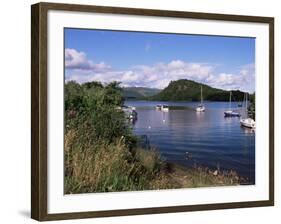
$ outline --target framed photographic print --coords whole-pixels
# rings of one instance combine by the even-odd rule
[[[42,221],[64,219],[131,215],[264,206],[272,206],[274,202],[274,18],[189,12],[48,3],[39,3],[32,6],[32,188],[32,218]]]

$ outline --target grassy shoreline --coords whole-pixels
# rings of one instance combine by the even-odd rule
[[[168,162],[168,166],[170,166],[170,170],[166,174],[170,181],[174,187],[172,188],[193,188],[200,187],[229,186],[240,185],[241,178],[237,174],[235,171],[225,171],[221,172],[217,170],[213,170],[207,167],[198,167],[188,168],[177,164],[169,163]]]
[[[66,172],[65,193],[70,194],[100,192],[107,192],[127,191],[150,190],[172,189],[187,188],[206,187],[219,186],[231,186],[240,184],[241,179],[235,171],[224,171],[212,170],[206,167],[197,167],[189,168],[173,163],[165,162],[157,151],[138,148],[130,150],[124,145],[122,139],[114,145],[104,145],[101,150],[96,151],[92,149],[84,150],[83,157],[79,151],[69,156],[70,144],[69,140],[65,146],[65,153],[68,157],[66,161],[66,170],[73,170],[70,172]]]

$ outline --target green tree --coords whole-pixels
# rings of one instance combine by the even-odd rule
[[[66,129],[75,128],[80,128],[88,132],[92,131],[91,137],[97,139],[107,139],[110,143],[116,138],[129,135],[130,131],[126,124],[124,114],[120,108],[124,102],[122,95],[122,90],[120,87],[118,82],[113,82],[104,86],[98,82],[90,82],[81,85],[75,82],[69,82],[65,84],[65,117]],[[87,128],[89,126],[92,128]]]

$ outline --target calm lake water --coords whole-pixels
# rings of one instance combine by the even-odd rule
[[[239,121],[238,117],[224,118],[224,111],[229,108],[228,102],[205,102],[206,111],[202,113],[197,112],[193,109],[199,104],[196,102],[167,102],[145,101],[126,101],[125,104],[129,106],[135,106],[138,114],[138,118],[133,125],[133,130],[135,134],[139,136],[144,135],[148,137],[151,147],[156,148],[167,161],[183,165],[189,167],[193,167],[194,165],[208,167],[214,169],[218,167],[222,170],[234,170],[241,176],[248,178],[249,184],[255,184],[255,133],[249,129],[241,127]],[[171,106],[177,106],[180,108],[171,109],[167,112],[160,111],[155,109],[156,104],[165,104]],[[237,103],[232,103],[233,109],[240,110],[242,108],[237,107]],[[186,159],[186,152],[188,152],[192,158]]]

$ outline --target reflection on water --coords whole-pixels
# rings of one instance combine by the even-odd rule
[[[249,183],[254,183],[255,179],[255,132],[249,129],[241,128],[238,117],[224,117],[224,110],[228,109],[228,102],[209,102],[205,103],[206,111],[201,113],[194,110],[198,103],[186,102],[164,102],[173,108],[166,112],[154,109],[157,104],[164,104],[163,102],[141,101],[127,101],[125,105],[135,106],[138,114],[138,118],[133,125],[133,130],[136,135],[147,135],[151,146],[158,149],[167,161],[174,162],[190,167],[195,164],[215,168],[219,165],[221,169],[232,169],[238,172],[239,175],[249,178]],[[190,157],[189,159],[185,158],[187,153]]]

